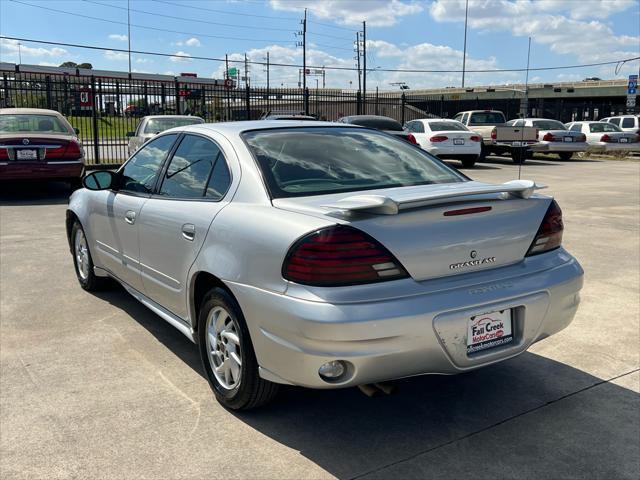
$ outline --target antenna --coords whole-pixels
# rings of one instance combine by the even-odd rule
[[[528,100],[529,102],[528,93],[528,84],[530,61],[531,37],[528,37],[528,46],[527,63],[525,83],[525,107],[524,118],[526,118],[528,111]],[[518,179],[521,180],[521,173],[522,165],[526,155],[526,150],[523,149],[521,154],[522,156],[518,165]],[[521,146],[524,142],[524,132],[526,127],[523,125],[521,137]]]

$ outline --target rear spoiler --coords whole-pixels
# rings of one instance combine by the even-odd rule
[[[467,185],[458,183],[452,184],[441,184],[433,192],[426,189],[404,193],[397,193],[391,196],[377,195],[357,195],[344,198],[333,203],[321,206],[331,210],[330,214],[334,213],[341,214],[355,212],[388,215],[398,214],[400,210],[459,201],[468,200],[470,196],[500,193],[507,198],[513,197],[527,199],[537,190],[547,187],[543,185],[538,185],[534,182],[529,180],[514,180],[498,185],[488,185],[471,182]]]

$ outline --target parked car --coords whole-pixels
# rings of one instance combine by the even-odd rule
[[[69,182],[72,188],[79,188],[85,166],[84,150],[78,138],[78,131],[74,129],[62,114],[52,110],[28,108],[0,108],[0,180],[37,179],[55,179]]]
[[[491,154],[500,155],[504,153],[509,153],[515,163],[523,163],[530,153],[530,146],[538,141],[535,129],[531,127],[517,127],[505,125],[506,119],[502,111],[490,110],[475,110],[457,113],[453,119],[459,121],[475,132],[479,133],[482,137],[481,160]]]
[[[247,409],[265,403],[275,395],[279,383],[315,388],[342,388],[414,375],[461,373],[514,357],[537,342],[567,327],[577,310],[584,271],[561,245],[563,226],[561,210],[552,198],[533,193],[539,188],[532,181],[518,180],[496,185],[473,181],[406,142],[376,130],[325,122],[247,121],[187,126],[164,132],[144,145],[117,171],[97,171],[84,178],[85,188],[72,194],[66,216],[66,227],[78,281],[85,290],[96,290],[107,275],[118,280],[132,295],[198,345],[207,378],[218,400],[229,409]]]
[[[318,120],[314,117],[309,115],[299,114],[271,114],[263,118],[263,120],[293,120],[314,121]]]
[[[640,135],[640,117],[637,115],[620,115],[622,116],[608,117],[604,118],[599,121],[611,123],[620,127],[622,131],[628,132],[635,133]]]
[[[550,153],[557,154],[561,160],[567,161],[571,159],[574,153],[586,151],[588,147],[586,140],[586,136],[580,132],[568,130],[561,122],[552,119],[536,118],[528,118],[524,119],[516,119],[508,121],[506,125],[519,127],[526,126],[537,128],[537,133],[538,142],[530,146],[531,152]]]
[[[128,132],[127,135],[129,137],[128,148],[129,155],[133,154],[138,148],[148,140],[163,131],[176,127],[204,123],[204,119],[196,116],[178,115],[161,115],[157,116],[145,116],[139,122],[135,132]]]
[[[585,134],[588,147],[588,151],[597,152],[605,152],[640,151],[639,135],[622,131],[620,127],[612,123],[593,121],[579,121],[565,124],[568,130]]]
[[[401,124],[393,118],[375,115],[353,115],[339,118],[336,122],[347,124],[360,126],[380,130],[395,136],[415,145],[417,145],[417,141],[414,135],[404,130]]]
[[[465,168],[473,167],[480,155],[482,138],[478,133],[470,131],[467,127],[458,121],[445,119],[420,119],[410,121],[405,124],[405,129],[413,134],[419,146],[426,151],[443,159],[449,159],[460,160]]]

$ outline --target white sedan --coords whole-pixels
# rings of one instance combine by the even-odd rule
[[[588,151],[598,152],[640,151],[639,135],[629,132],[624,132],[621,128],[614,124],[605,122],[593,121],[579,121],[565,124],[570,131],[580,132],[585,134],[589,146]]]
[[[550,153],[557,154],[561,160],[567,160],[571,159],[574,153],[587,151],[588,147],[586,140],[586,135],[578,131],[573,131],[569,130],[561,122],[552,119],[536,118],[527,118],[523,119],[516,119],[508,121],[506,125],[518,127],[519,126],[526,126],[535,127],[538,131],[538,142],[530,146],[531,152]]]
[[[462,123],[454,120],[444,119],[421,119],[409,121],[405,124],[405,128],[412,133],[420,147],[430,153],[442,159],[451,159],[460,160],[464,167],[473,167],[481,154],[482,138],[478,133],[471,131]]]

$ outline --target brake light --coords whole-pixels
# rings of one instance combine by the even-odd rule
[[[56,148],[46,148],[46,159],[55,159],[76,160],[82,158],[82,152],[80,147],[78,143],[74,141],[70,141],[65,145],[61,145]]]
[[[561,246],[563,232],[564,228],[561,209],[554,199],[549,207],[534,239],[526,255],[531,256],[547,252],[557,248]]]
[[[542,139],[544,141],[554,141],[555,137],[549,132],[545,134]]]
[[[430,138],[430,142],[434,142],[434,143],[446,141],[448,140],[448,137],[446,136],[441,135],[437,135]]]
[[[415,137],[412,133],[409,133],[407,140],[411,143],[415,145],[419,144],[418,143]]]
[[[8,160],[9,158],[8,148],[3,148],[5,147],[0,146],[0,160]]]
[[[497,130],[496,128],[492,129],[490,136],[491,135],[491,140],[496,140],[497,138]]]
[[[405,278],[409,275],[402,266],[386,248],[367,234],[352,227],[339,225],[325,228],[304,236],[291,247],[282,267],[282,274],[285,279],[302,284],[316,286],[336,286],[353,285]]]
[[[607,134],[603,134],[600,140],[602,142],[609,142],[611,141],[611,137]]]
[[[480,142],[482,140],[480,136],[476,135],[472,135],[470,138],[470,140],[476,142]]]

